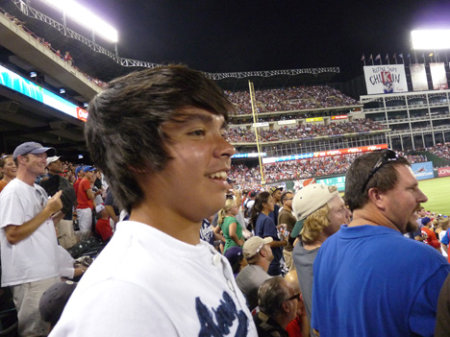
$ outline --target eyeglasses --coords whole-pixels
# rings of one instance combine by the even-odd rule
[[[370,180],[375,174],[379,169],[388,163],[393,161],[397,161],[399,158],[398,154],[393,151],[389,149],[385,150],[383,154],[378,160],[373,167],[368,177],[363,185],[362,192],[364,192]]]
[[[300,293],[297,293],[293,295],[287,299],[285,300],[288,301],[296,299],[299,300],[300,298]]]

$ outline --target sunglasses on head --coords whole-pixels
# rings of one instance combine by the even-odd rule
[[[397,161],[399,158],[398,154],[392,150],[388,149],[383,151],[383,155],[380,157],[372,168],[369,175],[365,181],[363,185],[362,192],[364,192],[370,180],[380,168],[390,162]]]

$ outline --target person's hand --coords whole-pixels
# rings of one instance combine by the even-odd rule
[[[87,267],[83,265],[78,265],[78,266],[74,268],[74,277],[77,277],[83,275],[87,269]]]
[[[60,190],[51,197],[48,201],[45,207],[49,210],[52,215],[62,209],[63,205],[61,200],[62,190]]]

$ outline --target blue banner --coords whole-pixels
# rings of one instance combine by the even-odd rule
[[[39,86],[6,68],[0,65],[0,84],[44,104],[71,116],[85,121],[87,116],[87,111],[64,99],[46,89]]]
[[[429,161],[428,162],[416,163],[411,164],[411,167],[415,176],[417,180],[421,180],[434,178],[433,167],[432,163],[433,162]]]

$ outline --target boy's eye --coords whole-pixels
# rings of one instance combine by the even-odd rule
[[[191,135],[197,136],[201,136],[205,135],[205,131],[200,129],[199,130],[195,130],[191,132],[188,133]]]

